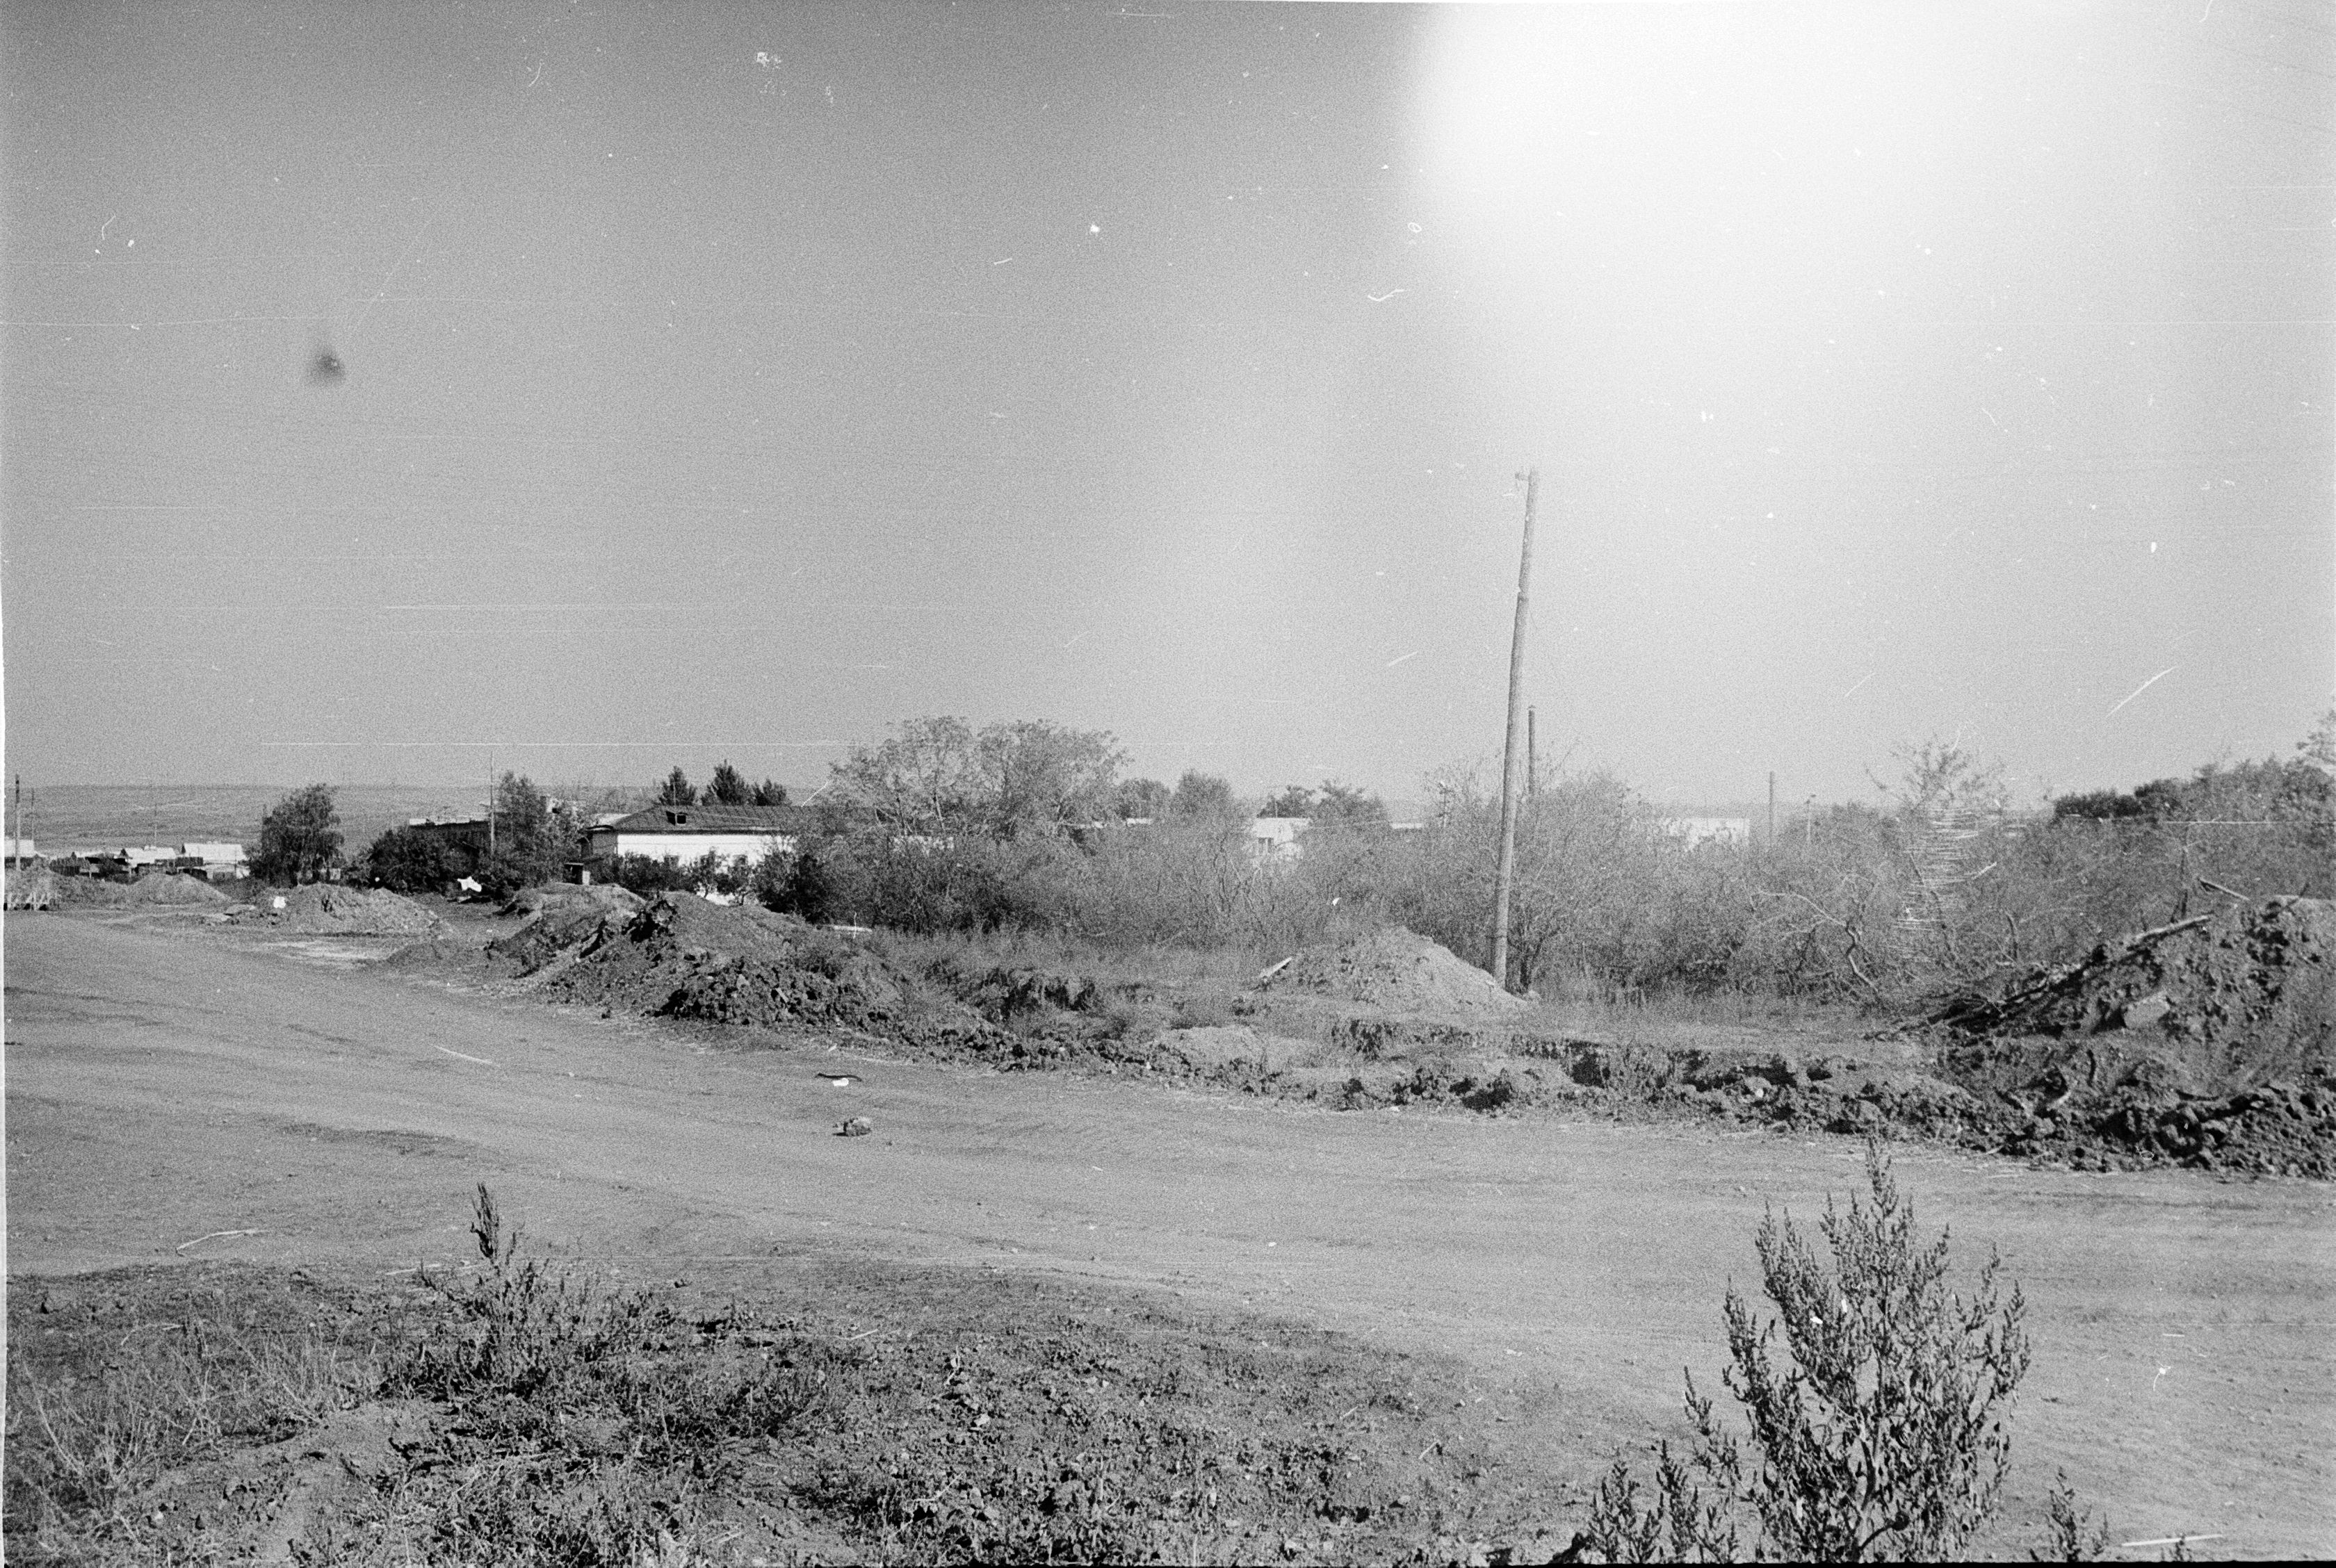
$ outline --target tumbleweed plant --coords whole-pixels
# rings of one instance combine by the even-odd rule
[[[2006,1302],[1997,1289],[2001,1260],[1991,1255],[1968,1298],[1947,1290],[1948,1234],[1924,1244],[1878,1143],[1868,1142],[1864,1163],[1870,1202],[1852,1197],[1845,1214],[1830,1200],[1818,1227],[1832,1258],[1829,1268],[1792,1218],[1765,1217],[1756,1238],[1765,1292],[1777,1315],[1765,1322],[1731,1284],[1722,1307],[1731,1363],[1722,1374],[1749,1428],[1743,1437],[1726,1427],[1688,1375],[1684,1403],[1694,1437],[1684,1459],[1662,1443],[1650,1493],[1619,1456],[1595,1496],[1587,1544],[1610,1561],[1809,1560],[1844,1562],[1952,1559],[1993,1513],[2009,1466],[2010,1399],[2030,1360],[2023,1298],[2016,1283]]]

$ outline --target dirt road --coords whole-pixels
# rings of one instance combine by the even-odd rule
[[[635,1023],[333,968],[203,933],[85,916],[10,915],[6,921],[8,1269],[49,1273],[186,1256],[388,1268],[462,1253],[470,1184],[485,1179],[533,1234],[637,1275],[815,1248],[1060,1273],[1252,1306],[1403,1346],[1457,1352],[1478,1372],[1468,1396],[1515,1403],[1519,1441],[1587,1476],[1618,1440],[1674,1419],[1682,1363],[1718,1384],[1719,1294],[1755,1272],[1749,1237],[1767,1202],[1810,1215],[1859,1176],[1852,1143],[1408,1110],[1345,1114],[1080,1076],[999,1075],[818,1052],[731,1054]],[[2056,1466],[2110,1513],[2119,1540],[2212,1532],[2214,1554],[2336,1553],[2336,1194],[2321,1183],[2224,1183],[2186,1173],[2085,1176],[1912,1150],[1897,1165],[1926,1224],[1952,1224],[1962,1261],[1995,1244],[2029,1294],[2038,1352],[2018,1415],[2014,1515],[2034,1518]],[[832,1136],[853,1114],[873,1120],[872,1137]],[[839,1089],[818,1072],[860,1075]]]

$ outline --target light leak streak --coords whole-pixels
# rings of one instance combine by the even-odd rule
[[[2112,716],[2140,695],[2158,681],[2173,672],[2175,667],[2168,667],[2147,679],[2138,687],[2109,710],[2104,718]]]

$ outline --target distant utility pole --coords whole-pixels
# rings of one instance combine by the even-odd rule
[[[1533,467],[1521,476],[1526,484],[1523,532],[1513,639],[1506,718],[1499,850],[1496,870],[1491,972],[1498,983],[1507,987],[1510,906],[1514,869],[1522,679],[1522,666],[1527,622],[1532,547],[1537,498],[1538,469]]]

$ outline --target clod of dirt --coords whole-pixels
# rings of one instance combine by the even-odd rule
[[[1011,1044],[1011,1036],[955,1002],[933,996],[914,978],[855,940],[751,905],[721,907],[688,893],[666,893],[630,915],[613,910],[553,906],[488,949],[494,962],[525,976],[540,974],[546,995],[654,1014],[760,1029],[842,1027],[922,1050],[983,1054]]]
[[[1503,1016],[1522,1012],[1530,1004],[1506,992],[1488,973],[1469,964],[1433,941],[1400,926],[1384,927],[1335,947],[1304,952],[1260,982],[1263,990],[1306,992],[1355,1002],[1397,1012]]]
[[[873,1131],[873,1123],[867,1117],[853,1117],[842,1122],[837,1129],[837,1137],[854,1137],[867,1136]]]
[[[258,915],[276,929],[290,933],[432,936],[443,930],[443,921],[404,895],[385,890],[368,890],[326,884],[311,884],[272,895],[261,903]],[[275,896],[285,900],[280,909],[274,906]]]

